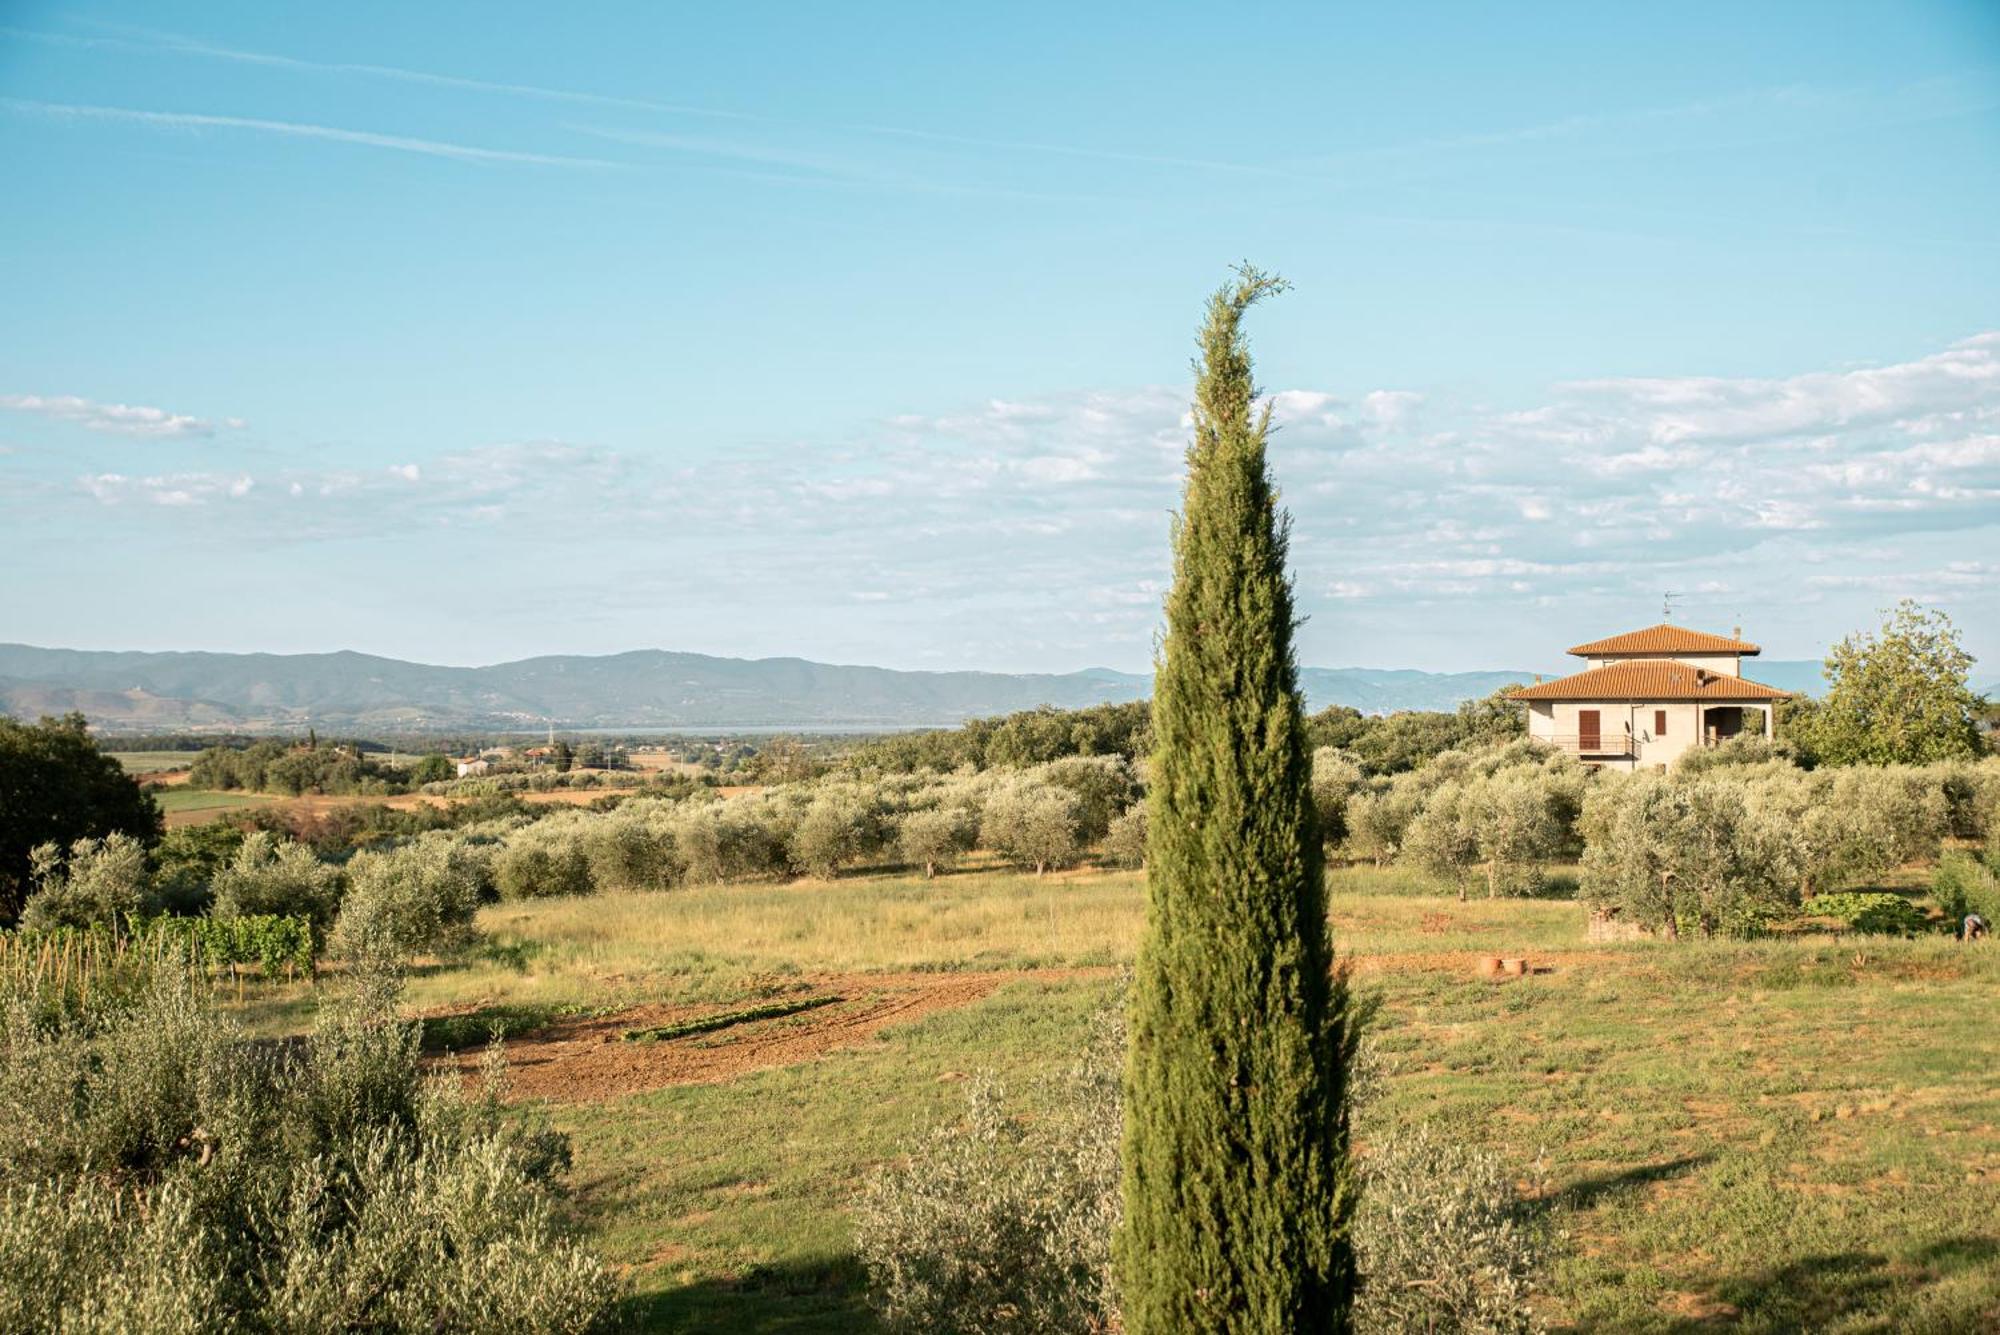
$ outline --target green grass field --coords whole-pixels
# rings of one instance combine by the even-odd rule
[[[1365,990],[1379,994],[1386,1089],[1359,1121],[1362,1146],[1388,1126],[1435,1120],[1503,1155],[1569,1244],[1548,1279],[1546,1313],[1557,1328],[1594,1331],[1974,1331],[2000,1320],[2000,949],[1944,941],[1818,937],[1741,943],[1586,943],[1580,906],[1554,901],[1455,902],[1398,872],[1355,869],[1335,874],[1333,927]],[[411,984],[414,1008],[506,1017],[518,1033],[560,1016],[634,1006],[742,1006],[785,988],[866,987],[866,978],[1001,978],[978,999],[769,1065],[738,1059],[772,1037],[806,1033],[835,1007],[657,1044],[605,1044],[652,1060],[718,1064],[694,1082],[558,1098],[548,1111],[573,1138],[580,1221],[627,1271],[641,1328],[670,1331],[829,1332],[871,1328],[849,1238],[849,1205],[866,1175],[928,1120],[953,1114],[969,1073],[992,1069],[1031,1116],[1081,1048],[1092,1011],[1113,999],[1143,920],[1143,880],[1132,873],[1035,878],[979,871],[936,880],[876,877],[493,906],[481,916],[488,944],[472,962],[425,971]],[[310,997],[276,988],[245,1015],[263,1033],[298,1026]],[[1496,984],[1474,976],[1478,956],[1521,952],[1545,972]],[[523,1085],[547,1078],[544,1062],[596,1060],[588,1047],[524,1048]]]
[[[274,799],[263,795],[173,787],[156,789],[154,795],[162,811],[170,816],[197,813],[215,813],[269,804]]]
[[[185,768],[192,764],[198,753],[194,751],[136,751],[124,752],[115,751],[106,753],[120,764],[128,773],[138,776]]]

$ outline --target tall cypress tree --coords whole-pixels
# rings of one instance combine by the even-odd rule
[[[1124,1141],[1124,1219],[1116,1250],[1126,1330],[1134,1335],[1243,1332],[1271,1335],[1346,1330],[1353,1282],[1345,1075],[1354,1032],[1344,980],[1334,972],[1293,645],[1294,603],[1285,567],[1288,530],[1266,467],[1269,404],[1259,408],[1240,320],[1254,302],[1283,290],[1283,281],[1245,266],[1211,298],[1202,330],[1184,507],[1174,530],[1175,572],[1153,702],[1155,736],[1148,816],[1149,916],[1131,1005]]]

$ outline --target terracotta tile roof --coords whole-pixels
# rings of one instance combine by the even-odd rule
[[[1736,638],[1711,634],[1662,623],[1650,627],[1575,646],[1566,651],[1571,655],[1589,657],[1625,654],[1673,654],[1677,653],[1758,655],[1761,651],[1759,646]]]
[[[1612,701],[1637,703],[1676,701],[1726,702],[1743,701],[1766,702],[1787,699],[1791,693],[1740,677],[1698,671],[1693,666],[1669,660],[1642,660],[1612,664],[1518,690],[1507,697],[1515,701]]]

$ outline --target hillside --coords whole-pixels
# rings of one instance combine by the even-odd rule
[[[590,727],[798,727],[942,725],[1047,704],[1065,708],[1142,698],[1151,686],[1147,676],[1095,668],[1062,675],[903,671],[784,658],[746,660],[647,649],[607,656],[548,656],[477,668],[426,665],[351,652],[300,655],[76,651],[0,644],[0,709],[21,718],[80,709],[101,729],[234,728],[254,731],[304,725],[360,729]],[[1314,709],[1340,702],[1369,712],[1448,708],[1532,675],[1524,671],[1430,673],[1411,670],[1305,668],[1301,682]]]

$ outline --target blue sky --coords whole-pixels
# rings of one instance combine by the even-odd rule
[[[88,648],[359,649],[444,663],[650,647],[927,667],[1047,670],[1148,664],[1167,567],[1193,328],[1202,298],[1240,257],[1285,272],[1297,290],[1255,314],[1253,343],[1282,425],[1272,460],[1293,516],[1305,662],[1434,668],[1557,667],[1564,645],[1657,619],[1666,589],[1689,624],[1744,629],[1775,657],[1810,657],[1905,594],[1949,609],[1989,674],[2000,645],[2000,15],[1987,4],[1572,6],[348,5],[0,3],[0,466],[0,639]]]

